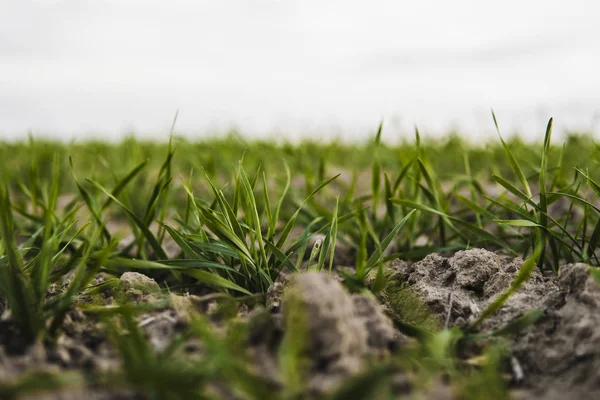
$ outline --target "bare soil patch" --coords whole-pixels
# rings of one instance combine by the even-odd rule
[[[304,367],[312,399],[326,396],[346,380],[414,345],[415,341],[398,330],[392,318],[390,298],[348,293],[337,274],[303,272],[296,274],[285,274],[269,289],[263,306],[242,304],[236,307],[237,320],[248,322],[247,352],[255,370],[277,390],[283,379],[279,357],[285,334],[293,320],[288,317],[297,309],[303,310],[306,342],[303,351],[309,362]],[[588,265],[570,264],[562,267],[559,275],[543,276],[537,269],[520,290],[510,297],[503,307],[479,327],[480,332],[490,332],[503,327],[531,310],[542,310],[543,316],[526,329],[504,338],[512,351],[514,363],[506,369],[512,376],[507,382],[515,398],[600,398],[600,286],[590,277]],[[432,318],[441,326],[465,328],[511,284],[523,261],[519,258],[510,258],[480,248],[458,252],[449,258],[434,253],[415,263],[396,260],[390,264],[388,272],[395,283],[411,289],[427,307]],[[80,371],[89,376],[120,370],[121,362],[98,317],[76,310],[69,313],[62,333],[55,343],[23,344],[7,317],[0,324],[0,382],[11,382],[30,374]],[[184,296],[169,294],[165,306],[137,315],[137,322],[155,351],[164,351],[178,334],[185,330],[191,313],[201,313],[207,316],[218,332],[223,326],[222,310],[217,301],[192,295]],[[105,304],[116,304],[116,297],[120,296],[139,304],[165,301],[164,291],[152,279],[137,273],[124,273],[116,290],[99,298]],[[146,397],[130,388],[107,389],[94,384],[91,380],[72,390],[32,395],[24,398],[67,399],[81,398],[98,399],[141,399]],[[398,370],[394,378],[394,391],[397,396],[411,394],[413,382],[410,373]],[[451,386],[442,382],[428,392],[427,398],[454,397]],[[202,357],[202,344],[190,339],[184,348],[188,357]],[[236,395],[215,383],[214,397],[236,399]]]

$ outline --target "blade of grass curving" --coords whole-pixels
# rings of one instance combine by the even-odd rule
[[[245,242],[245,239],[240,238],[230,227],[211,211],[202,207],[200,207],[201,213],[204,223],[208,229],[220,239],[229,243],[240,252],[242,256],[252,261],[252,256]],[[252,262],[253,266],[254,262]]]
[[[261,160],[256,170],[256,171],[251,180],[249,178],[250,185],[253,192],[255,190],[260,176],[261,176],[262,166],[262,160]],[[243,159],[237,164],[240,166],[243,164]]]
[[[269,193],[267,184],[266,175],[264,171],[262,172],[263,192],[265,206],[264,204],[264,210],[263,214],[266,215],[268,227],[267,235],[267,239],[269,239],[269,232],[271,226],[276,224],[276,221],[273,220],[273,212],[270,203]]]
[[[51,261],[52,264],[56,263],[64,252],[71,244],[75,239],[81,235],[81,233],[89,227],[92,221],[88,221],[79,228],[63,246],[52,258]]]
[[[235,210],[227,201],[224,196],[222,191],[218,190],[211,179],[209,177],[206,171],[204,171],[204,175],[212,190],[215,196],[217,203],[221,209],[226,223],[229,227],[240,239],[244,239],[246,237],[246,233],[243,230],[237,218]],[[239,171],[237,181],[235,192],[238,193],[238,189],[241,185],[240,182]],[[240,195],[236,195],[237,198]],[[234,207],[238,207],[235,204]],[[211,210],[214,207],[210,207]]]
[[[392,230],[385,238],[381,243],[380,249],[369,258],[366,264],[366,272],[370,271],[378,262],[380,262],[383,256],[383,252],[388,248],[392,241],[397,235],[402,228],[415,212],[417,210],[411,210]]]
[[[151,194],[146,206],[146,209],[143,220],[146,226],[151,226],[150,225],[156,216],[156,210],[163,193],[168,193],[168,188],[174,177],[166,177],[164,178],[159,178],[154,187]]]
[[[337,240],[338,230],[338,216],[339,200],[339,196],[336,196],[336,200],[329,234],[331,242],[329,253],[329,275],[331,275],[333,265],[335,250]]]
[[[230,244],[239,251],[241,257],[245,259],[255,270],[256,268],[252,255],[246,245],[245,240],[243,240],[239,237],[223,222],[209,211],[202,208],[200,208],[205,225],[220,239]]]
[[[157,240],[142,219],[141,219],[132,211],[127,207],[119,200],[104,188],[100,183],[90,179],[87,179],[91,184],[103,192],[124,210],[131,218],[135,224],[140,230],[148,242],[158,258],[164,259],[168,258],[166,254]]]
[[[217,262],[200,260],[184,260],[178,259],[151,261],[145,260],[133,259],[121,257],[115,257],[105,262],[104,267],[110,270],[122,272],[125,269],[150,270],[165,270],[176,271],[185,273],[189,271],[214,268],[224,270],[241,275],[241,273],[234,268]]]
[[[539,177],[540,194],[539,195],[539,207],[540,211],[539,218],[539,223],[543,228],[540,232],[540,239],[542,242],[542,252],[538,260],[538,268],[542,269],[544,259],[546,244],[549,242],[551,248],[555,256],[553,262],[553,268],[557,271],[559,262],[552,238],[547,235],[548,225],[548,217],[547,219],[548,205],[546,192],[548,161],[550,146],[553,120],[551,117],[548,123],[544,140]]]
[[[378,210],[380,193],[381,177],[381,163],[379,154],[380,150],[380,144],[383,122],[380,122],[377,133],[375,138],[374,147],[374,151],[372,169],[371,186],[372,214],[373,220],[377,220],[377,214]]]
[[[527,204],[531,206],[534,210],[539,210],[539,206],[533,201],[531,196],[529,196],[501,177],[497,175],[492,175],[492,178],[511,193],[521,199]]]
[[[437,208],[447,214],[448,212],[448,206],[444,198],[441,194],[441,186],[437,178],[435,179],[421,158],[417,158],[417,163],[426,182],[435,204]],[[440,240],[443,247],[446,243],[445,225],[447,225],[453,230],[453,225],[450,219],[446,218],[442,215],[440,215],[439,224],[438,223],[439,228]]]
[[[531,220],[534,218],[530,213],[525,211],[520,207],[514,208],[507,204],[502,203],[488,196],[482,196],[492,203],[514,214],[519,215],[522,219],[535,222]],[[551,215],[546,212],[545,215],[552,223],[558,227],[562,234],[572,241],[573,245],[578,248],[581,253],[583,247],[577,240],[564,226],[554,219]],[[553,236],[555,240],[558,240],[562,242],[566,248],[571,248],[574,246],[571,246],[562,240],[558,234],[553,231],[549,229],[547,231]],[[546,194],[559,195],[568,195],[560,192],[550,192]],[[579,199],[578,196],[574,198]]]
[[[186,225],[189,224],[189,221],[192,210],[193,204],[192,205],[193,199],[190,199],[190,197],[186,195],[185,200],[185,204],[183,220]],[[190,170],[189,179],[188,177],[187,185],[190,186],[192,185],[193,175],[194,170],[193,167]],[[185,181],[182,176],[180,181],[185,182]]]
[[[189,241],[190,246],[198,253],[215,255],[226,258],[230,258],[238,260],[240,259],[239,254],[227,244],[218,240],[209,242],[199,241],[196,240],[197,235],[188,235]]]
[[[240,239],[236,234],[219,219],[214,216],[211,212],[201,208],[203,215],[205,225],[222,240],[226,241],[239,250],[240,260],[242,264],[242,268],[246,269],[249,266],[252,271],[256,272],[255,274],[247,271],[247,276],[252,279],[261,287],[270,285],[272,280],[265,270],[256,265],[253,257],[244,240]]]
[[[532,193],[527,179],[514,155],[502,137],[494,111],[492,109],[492,115],[495,127],[505,152],[508,157],[511,166],[513,170],[520,182],[523,187],[528,198],[532,198]]]
[[[242,184],[244,189],[245,199],[251,213],[250,218],[254,228],[256,241],[257,241],[259,254],[262,261],[262,268],[266,268],[266,273],[269,274],[269,265],[265,250],[265,245],[263,239],[261,229],[262,231],[261,221],[259,216],[255,197],[254,195],[253,186],[250,182],[240,162],[239,166],[239,170]]]
[[[172,144],[170,139],[168,149],[168,153],[166,158],[159,170],[158,177],[147,205],[144,220],[149,224],[154,218],[156,206],[161,194],[165,191],[168,195],[168,187],[171,181],[172,181],[171,168],[172,159],[174,155],[172,148]]]
[[[215,287],[223,289],[228,289],[232,290],[249,295],[252,295],[252,293],[244,288],[233,282],[220,276],[210,272],[201,270],[185,270],[185,274],[190,276],[195,279]]]
[[[163,224],[167,232],[176,243],[186,257],[193,259],[201,258],[202,256],[195,251],[188,243],[187,240],[171,227],[166,224]]]
[[[313,227],[321,222],[325,218],[319,217],[312,221],[305,227],[304,232],[300,236],[286,251],[287,257],[291,257],[295,253],[297,253],[297,260],[295,266],[297,271],[300,269],[304,260],[305,255],[308,242],[312,236],[316,233],[312,231]],[[326,228],[322,228],[318,231],[325,229]]]
[[[455,194],[455,198],[464,204],[475,213],[480,217],[484,217],[490,219],[495,219],[496,215],[487,208],[481,206],[474,201],[463,196],[457,193]],[[478,225],[479,228],[482,228],[482,226]]]
[[[116,198],[125,188],[139,173],[143,168],[147,165],[148,161],[143,161],[131,170],[125,177],[118,181],[114,188],[112,189],[111,194]],[[104,211],[112,202],[112,198],[108,197],[102,204],[99,211]]]
[[[182,180],[182,186],[186,193],[186,197],[189,201],[194,212],[196,219],[197,226],[200,227],[202,226],[201,216],[202,214],[201,208],[195,198],[192,191],[191,187]],[[200,235],[203,236],[203,241],[208,242],[208,237],[203,229],[199,229]],[[181,226],[188,230],[192,230],[192,228],[187,224],[181,221],[177,221]]]
[[[44,222],[44,218],[39,216],[33,215],[29,213],[27,213],[24,209],[14,204],[12,206],[12,210],[16,213],[37,224],[42,224],[42,226]],[[45,212],[44,206],[40,203],[37,207],[43,212]]]
[[[80,195],[87,207],[97,225],[102,229],[102,233],[106,240],[106,242],[110,242],[111,238],[110,234],[106,228],[104,223],[100,215],[97,211],[95,207],[94,201],[89,193],[80,183],[75,173],[73,162],[71,157],[69,157],[69,161],[71,172]]]
[[[280,197],[275,207],[267,235],[267,240],[273,240],[275,234],[276,226],[277,222],[279,221],[279,217],[282,205],[284,201],[290,187],[291,181],[291,175],[290,170],[286,162],[284,162],[284,167],[286,175],[286,182],[284,188]]]
[[[413,158],[403,167],[400,173],[394,182],[393,189],[393,194],[395,195],[404,179],[410,171],[412,165],[416,162],[417,158]]]
[[[546,229],[544,226],[530,220],[520,219],[510,220],[506,220],[494,219],[493,221],[496,223],[506,225],[517,227],[534,227],[539,228]]]
[[[286,224],[283,229],[280,237],[276,245],[278,248],[282,248],[283,245],[287,239],[288,236],[294,226],[299,214],[301,209],[319,192],[342,174],[338,174],[320,183],[304,200]]]
[[[291,252],[287,255],[280,250],[280,249],[275,246],[275,244],[265,239],[265,244],[269,249],[275,258],[281,263],[282,267],[285,266],[292,272],[297,272],[297,270],[293,263],[289,260],[292,254]],[[282,270],[278,267],[278,271]],[[277,279],[274,276],[273,279]]]
[[[424,211],[438,215],[442,215],[449,219],[450,219],[466,228],[476,234],[483,237],[487,240],[498,245],[514,254],[514,251],[511,250],[511,246],[507,243],[490,233],[483,229],[477,227],[477,226],[462,220],[460,218],[454,217],[432,208],[425,205],[402,199],[391,199],[394,203],[407,206],[414,209]]]

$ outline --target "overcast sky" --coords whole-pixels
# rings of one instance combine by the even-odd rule
[[[19,138],[31,129],[36,135],[49,134],[67,138],[102,134],[103,138],[116,138],[131,129],[141,136],[163,137],[178,109],[177,131],[191,135],[219,132],[232,127],[260,137],[312,135],[360,138],[372,131],[383,117],[388,138],[411,132],[416,124],[424,133],[440,134],[456,127],[473,138],[494,132],[489,110],[493,107],[506,134],[518,130],[532,137],[541,137],[548,117],[554,116],[557,129],[600,130],[600,3],[591,0],[490,2],[471,0],[438,1],[222,0],[155,1],[141,0],[0,0],[0,137]]]

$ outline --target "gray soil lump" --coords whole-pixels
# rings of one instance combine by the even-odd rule
[[[507,261],[496,254],[483,249],[474,249],[457,252],[452,258],[445,258],[435,254],[428,255],[425,259],[409,266],[403,263],[398,263],[399,279],[406,283],[422,297],[433,313],[439,316],[440,322],[445,319],[451,306],[449,324],[463,327],[478,316],[479,312],[485,309],[499,295],[508,288],[523,262],[520,258]],[[532,309],[542,307],[544,293],[553,292],[558,289],[554,283],[546,279],[536,270],[520,290],[511,296],[504,306],[495,316],[484,323],[483,330],[494,329]]]
[[[508,339],[514,354],[522,366],[525,374],[524,388],[519,392],[525,398],[535,397],[552,398],[600,398],[600,287],[590,276],[588,266],[584,264],[574,264],[561,267],[559,276],[544,277],[537,269],[519,290],[511,296],[501,309],[482,324],[481,331],[489,331],[502,327],[529,311],[536,309],[544,311],[543,317],[530,327]],[[449,259],[433,254],[410,266],[403,263],[397,263],[400,279],[412,288],[427,304],[432,312],[443,322],[451,305],[449,325],[464,326],[508,288],[524,262],[519,258],[508,260],[481,248],[458,252]]]
[[[392,323],[381,311],[376,301],[366,297],[347,293],[336,279],[330,277],[325,273],[310,272],[294,275],[285,293],[294,293],[307,314],[309,343],[308,348],[311,362],[310,371],[310,387],[319,392],[328,391],[339,383],[341,379],[360,370],[363,358],[368,355],[383,356],[397,339]],[[290,296],[285,295],[281,309],[285,315],[286,307],[290,307]]]
[[[600,398],[600,287],[589,274],[588,266],[584,264],[562,266],[557,280],[560,290],[549,294],[545,297],[546,316],[514,341],[513,350],[520,359],[526,371],[535,377],[535,395],[550,398]]]

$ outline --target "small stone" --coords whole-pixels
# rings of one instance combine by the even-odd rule
[[[129,292],[138,291],[145,295],[156,293],[159,293],[161,289],[154,279],[148,277],[140,273],[134,272],[124,272],[120,278],[118,289],[123,293],[128,294]]]

